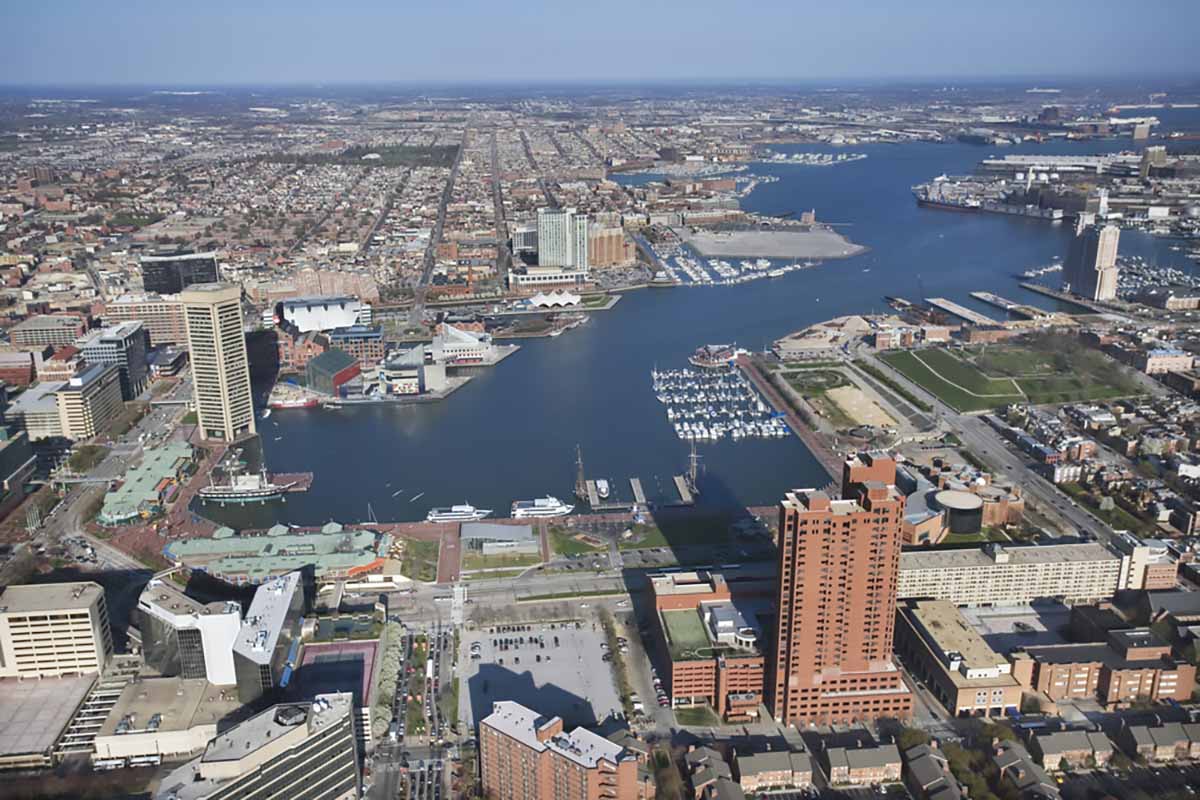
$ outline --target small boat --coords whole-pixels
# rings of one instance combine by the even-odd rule
[[[425,492],[422,492],[410,499],[410,503],[414,502],[424,496]]]
[[[605,499],[609,497],[610,491],[610,487],[608,481],[605,479],[598,479],[595,483],[597,493],[600,498]]]
[[[393,493],[392,496],[394,498],[404,491],[403,489],[399,489]]]
[[[261,419],[265,419],[269,418],[272,412],[271,408],[269,407],[263,410],[260,416]]]

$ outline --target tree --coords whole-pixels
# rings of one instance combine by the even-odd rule
[[[916,728],[904,727],[897,733],[895,741],[898,748],[903,752],[909,750],[910,748],[929,743],[931,738],[926,732]]]

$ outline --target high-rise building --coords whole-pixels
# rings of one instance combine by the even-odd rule
[[[193,285],[218,282],[220,278],[215,252],[181,253],[141,257],[140,261],[143,277],[144,292],[156,294],[176,294]]]
[[[1064,289],[1079,296],[1098,301],[1115,299],[1116,295],[1119,268],[1116,263],[1121,229],[1114,225],[1105,225],[1101,229],[1080,224],[1077,229],[1063,273]]]
[[[605,797],[614,800],[642,800],[654,796],[654,788],[636,751],[580,727],[565,734],[562,718],[548,718],[511,700],[494,702],[492,713],[480,722],[479,751],[484,796],[498,800],[598,800]]]
[[[350,693],[318,694],[311,703],[277,705],[221,733],[207,745],[204,754],[169,773],[161,783],[155,800],[240,800],[244,798],[292,798],[307,800],[352,800],[359,797],[359,767],[353,727],[353,697]]]
[[[538,267],[556,267],[568,270],[587,272],[589,264],[588,255],[588,218],[586,214],[579,214],[574,208],[560,209],[540,208],[537,213]]]
[[[911,710],[911,697],[892,658],[897,582],[905,497],[893,486],[895,465],[889,457],[870,456],[852,460],[846,469],[846,477],[862,479],[843,486],[844,499],[834,499],[822,491],[808,489],[788,493],[780,505],[777,618],[767,687],[769,708],[778,721],[788,724],[846,723],[885,716],[906,718]]]
[[[103,588],[92,581],[48,584],[9,586],[0,595],[0,677],[49,678],[102,672],[113,656],[113,646]]]
[[[211,283],[190,287],[182,293],[192,369],[193,395],[202,436],[207,439],[230,441],[256,432],[241,301],[241,289],[235,285]]]
[[[119,368],[122,398],[127,401],[136,399],[146,387],[149,373],[147,355],[149,340],[147,331],[141,321],[129,321],[91,332],[77,340],[76,345],[85,361],[90,364],[113,364]]]
[[[300,623],[305,610],[302,572],[296,571],[269,580],[257,589],[233,645],[232,654],[239,699],[244,703],[251,703],[288,683],[296,655],[291,651],[300,641]]]
[[[236,683],[233,655],[233,647],[241,628],[241,609],[237,601],[202,603],[184,594],[169,581],[152,579],[141,593],[136,614],[138,628],[141,635],[144,661],[161,675],[169,677],[177,676],[187,679],[203,679],[214,685],[232,685]]]
[[[128,321],[141,321],[148,332],[151,345],[156,346],[167,344],[186,345],[187,336],[182,303],[174,296],[163,297],[155,295],[125,295],[107,303],[103,317],[105,323],[110,325]]]
[[[72,440],[89,439],[104,431],[123,409],[119,367],[113,364],[92,364],[60,386],[54,394],[60,419],[61,435]]]

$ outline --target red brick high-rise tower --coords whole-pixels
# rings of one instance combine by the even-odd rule
[[[780,505],[778,617],[767,688],[768,704],[776,720],[789,724],[846,723],[885,716],[905,718],[911,714],[912,698],[892,657],[904,497],[894,486],[895,462],[884,455],[867,455],[847,461],[842,499],[834,499],[819,490],[790,491]]]

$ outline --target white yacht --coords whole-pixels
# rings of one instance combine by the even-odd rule
[[[526,518],[552,517],[561,516],[569,514],[574,510],[574,506],[562,503],[557,497],[547,496],[527,501],[515,501],[512,505],[512,517],[517,519]]]
[[[492,510],[478,509],[468,504],[460,504],[449,507],[433,508],[427,513],[427,522],[465,522],[481,520],[493,514]]]
[[[595,483],[597,494],[602,499],[609,497],[610,491],[609,481],[605,479],[597,479]]]

